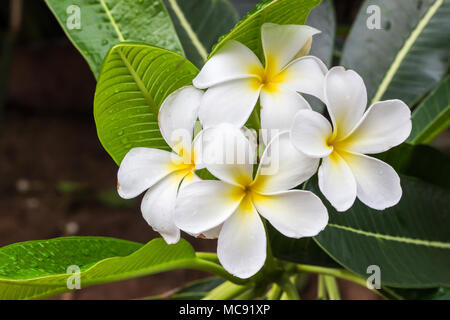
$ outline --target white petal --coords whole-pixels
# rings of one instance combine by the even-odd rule
[[[328,140],[332,135],[332,127],[328,120],[320,114],[314,111],[303,110],[298,112],[294,119],[291,131],[291,139],[294,146],[300,151],[312,157],[322,158],[328,156],[333,151],[333,147],[328,144]]]
[[[357,192],[355,179],[351,170],[345,161],[337,152],[333,152],[329,157],[323,159],[322,165],[320,167],[318,172],[319,186],[320,190],[332,205],[339,211],[346,211],[352,206],[356,198],[356,194]]]
[[[362,78],[353,70],[346,70],[342,67],[334,67],[326,74],[324,86],[325,100],[334,128],[337,139],[342,139],[348,135],[361,119],[365,110],[367,103],[367,94],[365,85]]]
[[[300,95],[294,91],[279,86],[277,92],[269,92],[263,89],[261,93],[260,102],[261,128],[264,130],[268,130],[277,129],[281,131],[290,130],[296,113],[300,110],[311,110],[309,103]],[[270,138],[266,143],[270,141]]]
[[[295,187],[310,178],[316,171],[320,160],[308,157],[296,150],[292,144],[289,136],[289,132],[283,132],[273,138],[262,155],[257,174],[251,189],[264,194],[285,191]]]
[[[286,236],[294,238],[309,237],[316,235],[325,228],[328,222],[328,215],[327,210],[320,199],[311,192],[300,190],[293,190],[285,192],[277,193],[270,195],[257,195],[253,196],[254,204],[261,215],[265,218],[280,232]]]
[[[284,69],[285,79],[282,84],[288,88],[295,91],[312,95],[324,101],[324,79],[328,70],[324,63],[319,59],[313,56],[306,56],[295,60]]]
[[[264,226],[259,216],[253,206],[245,204],[240,206],[236,211],[224,224],[219,236],[217,251],[218,257],[223,267],[230,273],[241,278],[248,278],[254,275],[263,267],[266,257],[266,236]]]
[[[175,205],[179,184],[186,174],[178,172],[175,172],[166,177],[149,189],[144,196],[141,205],[141,210],[144,218],[151,227],[156,231],[160,233],[168,244],[177,243],[180,237],[180,232],[174,222]]]
[[[220,181],[210,180],[202,180],[190,184],[180,190],[177,198],[175,212],[175,223],[177,227],[186,232],[193,234],[200,234],[218,226],[231,216],[238,206],[244,195],[242,189]]]
[[[176,168],[173,164],[175,159],[182,160],[178,156],[173,153],[158,149],[144,148],[133,148],[125,156],[120,165],[118,172],[118,192],[121,197],[127,199],[134,198],[172,172],[176,170]]]
[[[194,126],[198,116],[198,112],[203,94],[203,91],[197,89],[192,86],[186,86],[175,91],[166,98],[161,106],[159,114],[159,124],[162,136],[175,152],[180,153],[180,148],[190,149],[192,141]]]
[[[402,194],[402,189],[400,183],[400,178],[393,168],[387,164],[377,159],[360,154],[348,153],[343,153],[342,155],[352,171],[357,183],[357,195],[360,200],[368,206],[377,210],[383,210],[386,208],[394,206],[400,201]]]
[[[253,81],[246,79],[242,80],[235,80],[217,85],[207,90],[203,97],[199,113],[200,120],[204,128],[224,123],[230,123],[238,127],[242,127],[248,119],[258,100],[260,91],[260,87],[255,87]]]
[[[411,116],[411,112],[406,104],[399,100],[387,100],[389,101],[378,102],[372,105],[367,111],[359,124],[356,128],[343,142],[346,150],[358,153],[371,154],[384,152],[395,146],[399,145],[407,139],[410,134],[412,127]]]
[[[320,33],[320,31],[314,28],[304,25],[281,25],[270,23],[264,23],[261,28],[261,36],[262,44],[265,56],[266,64],[273,64],[273,70],[280,71],[295,57],[311,37],[315,34]]]
[[[205,129],[198,140],[196,138],[196,151],[201,148],[201,152],[195,152],[202,155],[200,157],[203,165],[217,178],[228,183],[240,186],[245,186],[251,183],[252,177],[255,152],[254,147],[245,136],[241,129],[228,124],[223,124]]]
[[[197,76],[193,81],[194,86],[200,89],[205,89],[223,82],[238,79],[248,78],[254,76],[253,71],[257,68],[262,68],[262,64],[253,52],[241,43],[233,40],[229,42],[208,60]]]

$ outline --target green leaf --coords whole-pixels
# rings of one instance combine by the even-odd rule
[[[176,245],[167,245],[162,238],[153,240],[144,246],[140,244],[127,241],[108,238],[84,237],[74,237],[49,240],[24,242],[0,248],[0,299],[38,299],[52,296],[68,291],[67,280],[72,275],[66,273],[67,267],[74,265],[79,266],[81,270],[80,276],[82,288],[93,285],[138,277],[176,269],[190,267],[194,265],[197,260],[194,250],[188,242],[182,239]]]
[[[103,146],[115,161],[119,164],[127,152],[133,147],[147,147],[169,149],[159,130],[158,119],[159,108],[166,97],[178,88],[191,84],[192,80],[198,72],[197,68],[183,57],[170,51],[142,44],[128,43],[119,43],[112,48],[105,59],[98,81],[94,101],[94,115],[99,138]]]
[[[305,0],[301,1],[295,0],[265,0],[261,2],[242,19],[231,32],[221,38],[218,43],[213,49],[210,56],[214,55],[228,40],[235,40],[240,42],[252,50],[261,60],[263,57],[260,37],[261,27],[263,24],[268,22],[280,24],[304,24],[309,13],[312,9],[320,3],[320,0]]]
[[[208,54],[221,35],[230,31],[238,20],[238,15],[235,9],[228,0],[191,0],[187,1],[179,0],[163,0],[172,18],[177,32],[187,56],[189,60],[199,67],[203,65],[208,56]]]
[[[115,43],[126,41],[132,41],[143,42],[147,44],[164,48],[182,54],[184,53],[183,49],[169,15],[161,0],[122,1],[118,0],[45,0],[65,32],[74,45],[86,59],[95,76],[98,77],[102,62],[108,51]],[[81,11],[79,29],[73,23],[76,11],[70,11],[77,6]]]
[[[410,106],[414,104],[440,81],[447,69],[450,55],[450,21],[448,17],[450,13],[450,0],[366,0],[361,8],[344,47],[341,64],[348,68],[356,70],[363,78],[366,84],[369,98],[372,102],[389,99],[400,99]],[[368,5],[377,5],[381,10],[381,30],[367,28],[367,22],[371,21],[373,13],[367,14]]]
[[[407,141],[413,144],[428,143],[440,133],[448,128],[450,124],[450,76],[447,76],[425,99],[416,109],[413,113],[412,118],[413,128],[410,136]]]
[[[305,238],[297,239],[289,238],[281,234],[274,228],[270,225],[269,230],[269,241],[273,256],[280,259],[301,264],[313,265],[327,267],[336,267],[340,266],[330,258],[316,243],[312,238]]]
[[[440,187],[450,190],[450,181],[448,178],[450,175],[450,158],[445,154],[431,147],[424,145],[412,145],[405,143],[388,151],[378,155],[376,157],[389,164],[398,172],[410,176],[416,177],[422,180]]]
[[[366,268],[371,265],[378,265],[381,270],[381,280],[384,285],[408,288],[428,288],[440,286],[448,286],[450,282],[450,240],[450,213],[448,209],[450,205],[450,192],[408,176],[401,176],[403,196],[399,204],[383,211],[378,211],[370,209],[357,200],[351,209],[344,213],[338,213],[323,199],[327,206],[330,217],[328,227],[315,238],[319,245],[331,256],[346,268],[356,273],[367,277]],[[321,194],[316,183],[308,188],[320,196]]]
[[[321,34],[315,35],[313,40],[310,54],[319,58],[329,67],[332,65],[332,58],[333,54],[336,28],[335,14],[332,0],[323,0],[320,5],[314,8],[309,15],[306,21],[306,25],[313,27],[321,31]]]

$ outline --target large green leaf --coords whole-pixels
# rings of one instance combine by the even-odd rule
[[[430,95],[428,95],[422,103],[417,107],[412,116],[413,129],[409,138],[408,137],[408,142],[415,144],[428,143],[440,133],[449,127],[450,123],[450,76],[447,76],[433,91]]]
[[[161,0],[124,1],[120,0],[46,0],[47,4],[69,38],[87,61],[96,77],[98,76],[102,62],[108,51],[115,43],[126,41],[137,41],[164,48],[183,55],[183,49],[169,15]],[[70,10],[76,6],[80,9],[80,28],[73,28],[72,19],[75,12]]]
[[[448,191],[408,176],[401,176],[403,196],[399,204],[393,207],[380,212],[367,207],[357,200],[352,208],[344,213],[337,213],[324,198],[330,217],[328,227],[315,238],[319,245],[338,262],[348,269],[363,276],[368,276],[366,272],[368,265],[378,265],[381,270],[381,280],[383,284],[395,287],[421,288],[443,286],[450,286],[450,235],[448,231],[450,227],[450,195]],[[317,194],[321,194],[316,184],[312,184],[309,188]]]
[[[213,50],[210,55],[211,56],[229,40],[235,40],[240,42],[247,46],[261,58],[263,57],[260,37],[261,27],[264,23],[268,22],[280,24],[304,24],[311,9],[319,4],[320,0],[265,0],[260,3],[252,10],[227,34],[223,36]]]
[[[105,148],[115,161],[119,164],[127,152],[133,147],[149,147],[167,149],[168,147],[159,130],[158,119],[159,108],[166,97],[178,88],[191,84],[192,80],[198,72],[197,68],[182,56],[166,50],[142,44],[126,43],[121,43],[114,46],[106,57],[98,80],[94,102],[94,115],[99,138]]]
[[[344,48],[341,63],[346,67],[356,70],[363,78],[367,86],[369,98],[375,101],[390,99],[400,99],[411,106],[439,82],[444,75],[448,67],[450,50],[450,18],[450,0],[366,0],[362,6]],[[369,29],[366,24],[371,15],[366,12],[369,5],[377,5],[381,10],[381,30]]]
[[[329,68],[332,64],[332,60],[336,28],[335,14],[332,0],[323,0],[320,5],[314,8],[309,15],[305,23],[322,31],[320,34],[314,36],[314,40],[313,40],[310,54],[319,57]]]
[[[228,0],[191,0],[187,1],[179,0],[163,0],[172,18],[177,32],[187,56],[189,60],[199,67],[202,66],[213,46],[221,35],[230,31],[238,20],[238,14]]]
[[[53,296],[68,291],[67,280],[72,274],[66,272],[67,268],[73,265],[78,266],[81,270],[80,276],[82,288],[92,285],[116,281],[192,266],[198,260],[192,247],[183,239],[175,245],[168,245],[161,238],[153,240],[144,246],[140,244],[127,241],[109,238],[85,237],[72,237],[19,243],[0,248],[0,299],[38,299]]]

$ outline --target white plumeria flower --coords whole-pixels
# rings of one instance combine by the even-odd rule
[[[121,163],[118,173],[118,191],[120,196],[127,199],[135,197],[148,189],[141,203],[141,210],[144,218],[153,229],[161,234],[168,244],[179,242],[180,232],[173,220],[176,197],[179,189],[192,182],[199,179],[193,171],[200,167],[196,164],[197,157],[192,146],[194,124],[197,119],[199,107],[203,92],[191,86],[179,89],[167,97],[160,108],[159,119],[159,124],[162,135],[168,145],[172,148],[173,152],[149,148],[135,148],[129,151]],[[204,233],[213,237],[214,234]]]
[[[311,27],[302,25],[279,25],[271,23],[265,23],[261,29],[261,38],[265,59],[265,67],[251,50],[239,42],[235,41],[230,41],[213,56],[207,62],[193,82],[194,86],[200,89],[210,88],[205,93],[199,112],[199,118],[204,128],[222,123],[231,123],[239,127],[243,126],[247,121],[259,98],[261,107],[261,129],[277,129],[286,130],[290,129],[293,117],[301,109],[312,109],[299,92],[310,94],[322,99],[323,93],[323,78],[327,71],[326,66],[318,58],[311,56],[303,56],[309,51],[313,35],[321,32]]]
[[[207,169],[220,180],[204,180],[192,183],[181,190],[177,199],[175,218],[176,225],[182,230],[194,234],[198,234],[218,226],[222,226],[219,234],[217,251],[220,262],[228,272],[242,278],[247,278],[255,274],[264,264],[266,257],[266,235],[264,225],[258,213],[265,218],[279,231],[286,236],[296,238],[314,236],[324,229],[328,221],[327,210],[319,198],[309,191],[297,190],[290,190],[312,176],[318,168],[318,160],[307,157],[296,150],[291,144],[288,131],[275,137],[269,144],[264,152],[255,178],[253,178],[252,152],[247,153],[249,161],[244,162],[230,161],[222,164],[215,161],[205,163]],[[240,130],[228,123],[203,130],[203,149],[205,153],[217,154],[224,150],[250,150],[249,142]],[[263,175],[264,167],[270,166],[276,163],[276,173],[271,175]]]
[[[325,117],[314,111],[301,111],[296,115],[291,133],[292,142],[297,149],[306,154],[313,157],[322,158],[322,163],[319,169],[318,176],[320,189],[325,196],[338,211],[344,211],[350,208],[357,197],[365,204],[373,209],[382,210],[398,203],[402,195],[399,176],[391,166],[377,159],[364,155],[380,153],[385,151],[404,142],[410,134],[412,126],[410,110],[406,104],[399,100],[390,100],[373,103],[365,113],[367,98],[366,88],[362,79],[356,72],[339,67],[334,67],[326,75],[324,87],[325,100],[332,124]]]

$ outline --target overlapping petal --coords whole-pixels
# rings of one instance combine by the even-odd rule
[[[252,180],[253,166],[255,153],[254,148],[242,131],[238,128],[228,124],[221,124],[221,125],[204,129],[201,136],[201,141],[196,140],[196,144],[200,143],[202,148],[201,157],[203,163],[212,174],[219,179],[228,183],[240,186],[247,186]]]
[[[257,174],[253,183],[252,189],[264,194],[268,194],[276,192],[285,191],[295,187],[310,178],[316,171],[320,160],[308,157],[296,150],[292,144],[290,139],[289,132],[284,132],[275,136],[266,148],[261,158]]]
[[[261,128],[268,130],[276,129],[284,131],[290,129],[292,125],[294,117],[299,110],[311,110],[309,103],[299,94],[294,91],[285,88],[281,86],[278,86],[277,90],[273,92],[262,90],[260,98],[260,106]],[[270,141],[271,140],[267,140],[266,143]]]
[[[291,191],[276,193],[269,195],[263,195],[257,194],[253,196],[253,201],[259,213],[265,218],[280,232],[286,236],[294,238],[309,237],[316,235],[325,228],[328,222],[328,214],[326,208],[318,197],[309,191],[297,190],[291,190]]]

